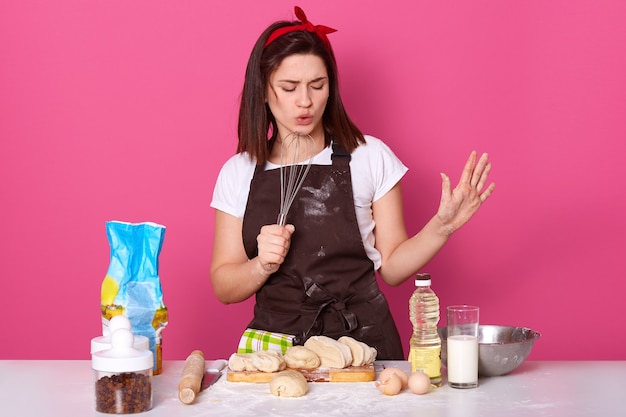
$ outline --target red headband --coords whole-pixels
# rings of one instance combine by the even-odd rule
[[[272,32],[265,44],[266,47],[279,37],[285,34],[296,31],[307,31],[315,34],[321,39],[329,50],[331,49],[329,40],[326,35],[338,31],[335,29],[321,25],[314,26],[311,22],[308,21],[305,14],[299,6],[295,6],[295,16],[302,22],[298,25],[281,27]]]

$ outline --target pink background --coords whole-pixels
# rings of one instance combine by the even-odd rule
[[[528,326],[543,333],[530,358],[537,360],[626,359],[623,304],[626,290],[626,199],[624,194],[626,119],[626,2],[605,0],[341,1],[299,1],[313,22],[340,29],[331,38],[339,63],[343,96],[350,114],[365,132],[383,138],[411,169],[403,185],[408,229],[413,234],[437,210],[442,170],[457,180],[464,160],[472,149],[490,152],[497,191],[467,227],[458,233],[428,268],[443,307],[460,302],[480,305],[482,323]],[[293,17],[293,1],[240,1],[236,2],[128,0],[18,0],[0,2],[0,261],[2,321],[0,359],[89,359],[89,339],[100,334],[99,296],[109,257],[105,220],[152,221],[168,226],[159,269],[170,322],[164,333],[164,359],[184,359],[192,349],[203,349],[208,358],[229,357],[251,315],[252,301],[224,307],[215,299],[209,279],[214,214],[209,204],[219,167],[235,151],[237,106],[246,60],[257,35],[273,20]],[[414,287],[411,281],[393,289],[383,285],[405,343],[411,334],[406,303]]]

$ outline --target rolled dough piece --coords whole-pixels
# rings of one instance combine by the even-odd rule
[[[256,371],[257,369],[253,363],[251,354],[243,354],[233,353],[230,357],[228,363],[229,368],[233,371],[237,372],[242,371]]]
[[[352,356],[352,366],[363,366],[372,364],[376,358],[377,352],[375,348],[371,347],[365,343],[348,336],[342,336],[337,341],[348,346],[351,352]]]
[[[270,393],[279,397],[300,397],[305,395],[308,390],[308,384],[306,379],[301,372],[294,370],[286,370],[277,373],[270,382]]]
[[[255,367],[260,371],[269,373],[283,370],[286,368],[286,364],[282,354],[272,350],[266,351],[258,351],[251,354],[252,358],[252,362]]]
[[[321,363],[321,367],[336,368],[344,368],[350,366],[352,362],[352,355],[349,347],[327,336],[313,336],[305,342],[304,346],[316,353],[320,357]]]
[[[319,356],[315,352],[303,346],[292,346],[286,350],[284,357],[287,367],[294,369],[303,369],[310,370],[318,368],[321,363]]]

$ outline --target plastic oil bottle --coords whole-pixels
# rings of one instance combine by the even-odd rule
[[[441,340],[437,331],[437,325],[440,318],[439,299],[431,288],[431,279],[429,274],[417,274],[415,282],[416,288],[409,301],[409,316],[414,330],[410,340],[409,360],[412,372],[420,370],[426,373],[430,378],[433,385],[440,386],[442,380],[441,367]]]

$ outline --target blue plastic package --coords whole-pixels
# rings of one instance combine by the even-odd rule
[[[153,374],[161,374],[162,360],[161,331],[168,325],[168,311],[164,304],[159,272],[159,259],[165,234],[165,227],[152,222],[133,223],[117,221],[108,221],[105,226],[110,247],[110,263],[101,288],[101,312],[104,327],[108,326],[108,321],[114,316],[122,314],[129,319],[134,334],[148,337],[155,362]]]

